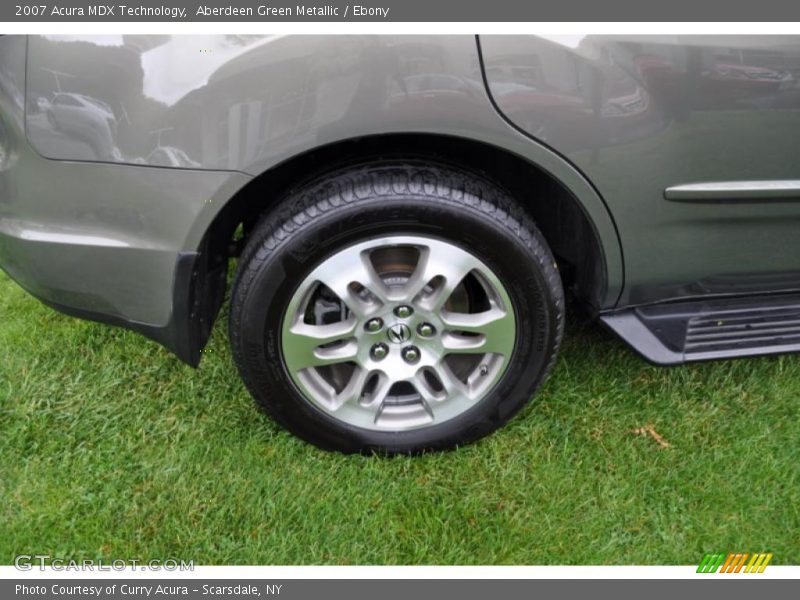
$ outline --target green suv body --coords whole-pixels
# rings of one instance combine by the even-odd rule
[[[0,264],[23,288],[60,311],[137,330],[196,367],[226,293],[230,260],[239,260],[231,295],[230,339],[241,374],[257,401],[287,428],[322,447],[347,451],[413,452],[455,446],[479,438],[508,420],[531,398],[557,356],[568,296],[577,308],[599,319],[647,359],[659,364],[800,351],[800,135],[800,38],[770,36],[110,36],[0,37]]]

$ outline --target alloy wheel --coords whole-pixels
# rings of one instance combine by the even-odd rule
[[[353,426],[379,431],[400,431],[432,426],[460,415],[485,398],[505,372],[516,343],[516,324],[513,306],[502,282],[484,262],[456,244],[420,236],[388,236],[367,241],[342,249],[323,261],[306,277],[294,293],[283,318],[281,346],[286,369],[305,399],[336,419]]]

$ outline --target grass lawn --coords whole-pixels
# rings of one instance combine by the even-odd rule
[[[10,564],[16,554],[47,553],[64,558],[176,558],[208,564],[697,564],[705,551],[773,551],[775,564],[798,564],[800,548],[800,356],[787,356],[662,369],[649,366],[598,326],[570,322],[561,359],[537,399],[502,431],[479,443],[453,452],[416,458],[385,459],[324,453],[290,436],[257,411],[234,370],[225,335],[226,315],[221,317],[199,371],[185,366],[163,349],[136,334],[59,315],[30,298],[4,275],[0,275],[0,563]],[[670,445],[665,449],[653,435],[632,432],[649,425]]]

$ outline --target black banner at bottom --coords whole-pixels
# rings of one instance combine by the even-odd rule
[[[339,598],[350,600],[418,600],[452,598],[463,600],[508,600],[558,597],[583,598],[646,598],[650,600],[699,597],[711,593],[725,596],[726,600],[751,599],[756,593],[770,597],[796,597],[799,585],[797,580],[712,578],[704,579],[674,580],[549,580],[536,579],[514,580],[384,580],[380,579],[288,580],[201,580],[197,579],[109,580],[76,579],[0,580],[0,598],[8,599],[49,598],[53,600],[128,600],[141,599],[158,600],[236,599],[247,600],[278,598],[284,600],[335,600]]]

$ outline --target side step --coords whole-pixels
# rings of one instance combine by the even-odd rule
[[[638,307],[602,314],[600,319],[647,360],[660,365],[680,364],[686,362],[786,353],[800,352],[800,294],[678,302]]]

